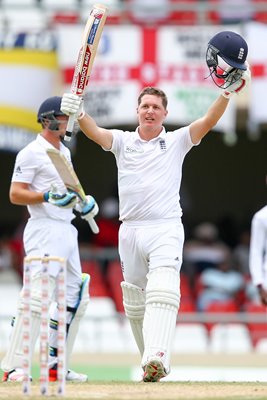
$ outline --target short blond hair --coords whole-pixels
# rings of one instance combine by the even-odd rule
[[[143,89],[138,98],[138,106],[141,104],[142,98],[145,95],[152,95],[160,97],[162,99],[162,103],[165,109],[167,109],[168,101],[166,94],[162,90],[155,87],[147,87]]]

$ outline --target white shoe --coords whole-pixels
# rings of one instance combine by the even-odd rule
[[[68,371],[66,375],[66,381],[79,382],[86,382],[88,379],[87,375],[75,372],[75,371],[68,369]],[[51,368],[49,370],[49,380],[50,382],[55,381],[57,381],[57,364],[56,364]]]
[[[153,357],[152,356],[144,367],[143,366],[144,371],[143,378],[143,382],[159,382],[161,378],[164,378],[167,374],[167,373],[162,362],[161,358],[157,356]]]
[[[84,374],[78,373],[72,370],[68,370],[66,377],[66,381],[79,382],[86,382],[88,380],[88,376]]]
[[[13,370],[8,372],[4,372],[2,379],[2,382],[23,382],[24,378],[24,376],[23,369],[19,368],[17,368]],[[30,375],[30,380],[32,380],[32,378]]]

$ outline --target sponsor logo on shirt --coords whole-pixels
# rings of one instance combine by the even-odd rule
[[[21,174],[22,172],[20,165],[19,167],[18,165],[15,171],[16,174]]]
[[[143,151],[144,150],[135,148],[128,146],[127,145],[125,149],[126,153],[143,153]]]

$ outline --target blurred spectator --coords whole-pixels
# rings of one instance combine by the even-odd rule
[[[25,255],[23,243],[23,234],[29,215],[28,211],[26,207],[22,207],[22,217],[20,222],[16,228],[10,240],[10,247],[13,254],[13,262],[14,262],[13,266],[16,271],[18,274],[21,280],[23,279],[23,260]]]
[[[233,263],[236,270],[243,274],[247,277],[250,277],[249,262],[249,258],[250,236],[250,229],[248,228],[249,229],[244,229],[239,236],[239,243],[234,247],[233,252]]]
[[[188,277],[191,289],[194,294],[198,291],[197,283],[197,279],[200,273],[204,270],[217,267],[217,265],[230,256],[231,251],[227,245],[219,239],[219,235],[217,227],[213,224],[209,222],[204,222],[196,226],[193,232],[193,239],[185,241],[184,250],[184,257],[182,270]]]
[[[16,268],[16,255],[12,248],[11,243],[10,237],[7,235],[2,235],[0,238],[0,279],[1,283],[8,282],[13,282],[18,283],[20,282],[20,278],[17,273]]]
[[[251,0],[218,0],[218,11],[220,23],[225,24],[233,24],[245,22],[252,20],[254,17],[254,7]]]
[[[12,251],[11,251],[8,238],[4,236],[3,236],[1,237],[0,238],[0,272],[7,271],[11,270],[13,267],[13,258]]]
[[[118,235],[120,223],[119,220],[119,205],[117,197],[108,197],[100,204],[99,211],[99,216],[97,220],[97,223],[99,227],[99,233],[93,236],[91,242],[94,258],[98,260],[104,273],[106,272],[110,261],[113,261],[114,259],[118,259]]]
[[[92,244],[98,247],[113,247],[118,248],[118,232],[120,223],[119,222],[119,208],[118,199],[113,197],[107,197],[100,205],[99,216],[97,221],[99,228],[99,234],[93,236]]]
[[[150,24],[161,23],[167,20],[170,14],[170,0],[127,0],[127,6],[129,7],[130,19],[137,23],[149,25]]]
[[[219,263],[218,263],[216,268],[209,268],[205,270],[200,274],[199,278],[199,282],[201,289],[198,294],[197,301],[197,307],[199,311],[203,311],[207,310],[210,305],[215,302],[225,303],[231,301],[236,301],[239,307],[239,295],[245,288],[246,283],[243,275],[239,272],[234,270],[231,263],[231,258],[227,257]]]
[[[184,251],[184,261],[187,270],[192,270],[197,274],[210,267],[215,267],[226,258],[230,255],[230,248],[223,242],[219,239],[219,235],[217,227],[213,224],[209,222],[204,222],[195,227],[193,234],[193,238],[185,242]]]

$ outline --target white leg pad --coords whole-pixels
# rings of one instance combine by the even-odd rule
[[[154,356],[160,356],[167,373],[170,370],[170,354],[176,323],[178,310],[180,303],[180,277],[178,271],[171,267],[160,267],[148,273],[148,281],[146,291],[146,309],[144,319],[143,329],[145,349],[142,359],[142,366],[146,365],[149,359]]]
[[[9,371],[16,368],[23,368],[23,338],[22,334],[23,330],[23,309],[24,305],[23,300],[23,290],[22,290],[19,298],[18,305],[18,309],[11,335],[9,347],[7,352],[1,363],[1,368],[5,371]],[[41,301],[41,280],[40,276],[35,276],[37,277],[33,277],[31,287],[31,310],[32,314],[31,321],[31,347],[30,351],[32,356],[34,351],[37,339],[39,335],[40,329]],[[52,298],[55,287],[55,280],[52,276],[49,279],[49,291],[51,294],[50,298]]]
[[[77,305],[77,309],[70,324],[67,337],[66,348],[67,346],[66,353],[66,364],[68,367],[69,363],[70,357],[72,353],[75,341],[79,328],[80,321],[85,314],[89,301],[89,293],[90,275],[83,273],[82,276],[82,284],[80,293],[79,302]]]
[[[143,322],[145,310],[145,291],[139,287],[135,285],[126,282],[122,282],[121,285],[123,296],[123,303],[125,311],[126,316],[128,317],[135,340],[142,357],[144,350],[143,327]]]

